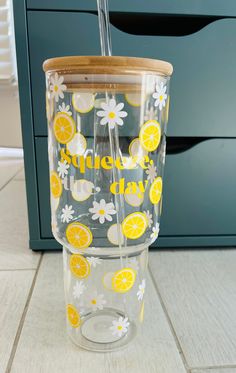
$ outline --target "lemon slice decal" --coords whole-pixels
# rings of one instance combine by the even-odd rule
[[[62,144],[65,144],[72,140],[75,134],[76,130],[75,122],[74,122],[73,118],[68,115],[69,114],[64,113],[60,112],[62,113],[57,113],[54,119],[53,126],[55,136],[58,142]]]
[[[127,238],[132,239],[137,239],[143,235],[146,229],[147,225],[147,219],[144,213],[138,212],[136,213],[132,213],[127,216],[122,223],[122,229],[123,233]]]
[[[119,245],[119,239],[118,235],[120,235],[121,244],[125,243],[124,242],[124,237],[122,232],[122,228],[120,224],[114,224],[110,226],[107,232],[107,237],[110,243],[112,243],[114,245]]]
[[[72,254],[70,258],[70,269],[73,275],[81,279],[84,279],[88,277],[90,273],[90,265],[86,258],[85,259],[82,255],[76,254]]]
[[[76,133],[71,141],[67,143],[67,150],[69,150],[71,156],[72,155],[83,155],[87,147],[87,142],[84,136],[80,133]]]
[[[75,307],[71,304],[68,304],[66,308],[67,310],[67,317],[70,324],[73,328],[78,328],[80,326],[81,322],[80,316],[78,312]]]
[[[94,185],[93,183],[89,181],[84,179],[81,179],[74,182],[72,193],[72,196],[76,201],[81,202],[86,200],[91,196],[93,189]]]
[[[104,286],[107,290],[112,290],[112,281],[114,274],[114,272],[109,272],[105,274],[102,279],[102,282]]]
[[[149,193],[150,201],[154,204],[158,204],[161,198],[162,192],[162,179],[161,177],[157,177],[153,182],[151,185]]]
[[[135,193],[124,194],[124,198],[126,202],[130,205],[134,207],[136,207],[140,206],[143,202],[144,198],[144,194],[141,192],[139,188],[138,187],[138,191]]]
[[[68,241],[74,248],[79,249],[85,249],[90,246],[90,245],[92,241],[92,233],[88,227],[80,223],[75,222],[68,225],[66,231],[66,237]]]
[[[51,192],[54,198],[57,198],[61,196],[62,192],[62,183],[60,178],[56,172],[54,170],[52,173],[51,171],[50,182],[50,186]]]
[[[114,273],[112,280],[112,288],[115,292],[124,293],[129,291],[133,286],[135,281],[136,275],[135,271],[131,268],[124,268]]]
[[[159,145],[161,138],[161,128],[159,123],[155,120],[149,120],[142,126],[139,135],[140,142],[143,148],[148,151],[152,151],[156,150]]]
[[[136,107],[142,106],[140,105],[144,102],[144,98],[142,98],[141,92],[134,92],[132,93],[127,93],[125,96],[125,98],[129,105]]]
[[[140,140],[139,138],[134,138],[136,139],[133,139],[129,146],[129,153],[132,157],[136,157],[141,158],[148,154],[148,151],[144,149],[141,145]]]
[[[80,113],[86,113],[90,112],[93,108],[94,106],[94,94],[90,93],[85,93],[85,92],[83,93],[74,93],[72,96],[72,104],[75,110]]]

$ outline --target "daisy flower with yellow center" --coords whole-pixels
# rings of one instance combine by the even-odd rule
[[[51,76],[50,81],[50,90],[52,94],[52,97],[55,98],[55,101],[58,102],[60,97],[62,100],[64,97],[64,92],[67,88],[65,84],[63,84],[64,80],[64,77],[62,76],[59,77],[57,72],[55,75]]]
[[[90,207],[89,212],[93,214],[92,216],[92,220],[96,220],[99,219],[99,223],[103,224],[106,221],[104,220],[112,221],[112,215],[116,214],[116,211],[113,203],[112,202],[108,203],[106,203],[104,199],[101,199],[100,202],[93,201],[93,208],[91,208]]]
[[[123,118],[127,117],[127,112],[122,110],[124,106],[124,103],[119,103],[117,104],[115,99],[113,97],[112,99],[105,103],[105,102],[101,103],[101,108],[104,110],[100,110],[97,112],[97,116],[103,118],[99,121],[101,125],[105,125],[108,124],[110,128],[114,128],[116,124],[120,126],[124,124]]]
[[[159,228],[160,230],[159,225],[159,223],[158,223],[155,225],[157,226],[152,228],[152,232],[150,236],[154,241],[158,236],[159,234]]]
[[[151,227],[153,223],[152,217],[153,217],[151,213],[150,214],[149,210],[145,211],[144,212],[145,216],[146,215],[148,227]]]
[[[159,110],[162,110],[163,107],[165,107],[167,96],[166,92],[167,88],[162,81],[159,86],[157,83],[156,88],[156,92],[152,93],[154,94],[152,95],[155,100],[154,106],[159,108]]]
[[[103,309],[105,304],[107,303],[105,299],[103,294],[98,294],[98,292],[97,291],[93,291],[87,295],[86,302],[86,306],[94,311],[101,310]]]
[[[146,282],[144,278],[139,286],[139,289],[137,293],[138,300],[141,301],[143,298],[145,292]]]
[[[127,333],[130,323],[128,322],[128,318],[119,317],[117,320],[112,321],[112,326],[110,328],[111,331],[114,336],[116,336],[120,337],[125,334]]]

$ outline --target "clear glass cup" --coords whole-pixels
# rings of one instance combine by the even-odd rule
[[[132,339],[143,320],[148,248],[158,237],[162,200],[162,181],[165,158],[166,135],[169,101],[169,83],[172,67],[168,62],[147,59],[120,57],[62,57],[45,61],[44,68],[46,75],[46,103],[48,123],[48,143],[50,174],[52,229],[55,239],[63,245],[66,308],[68,332],[72,340],[81,347],[98,351],[108,351],[123,347]]]

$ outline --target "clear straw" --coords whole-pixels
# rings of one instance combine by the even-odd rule
[[[97,4],[99,21],[100,36],[101,50],[101,54],[104,56],[111,56],[112,54],[112,45],[111,41],[110,24],[109,17],[108,0],[97,0]]]
[[[101,48],[101,54],[104,56],[112,56],[112,47],[110,27],[109,14],[108,0],[97,0],[98,15],[99,21],[100,40]],[[114,129],[108,128],[109,134],[109,139],[111,155],[113,159],[117,159],[120,155],[119,136],[117,128]],[[117,221],[118,227],[120,227],[122,222],[124,218],[124,199],[120,194],[119,196],[115,195],[115,203],[117,214]],[[120,254],[121,267],[123,267],[122,244],[122,236],[119,228],[118,229],[118,233],[117,231]],[[118,182],[121,176],[119,170],[116,171],[113,167],[112,173],[114,182]],[[106,99],[108,103],[109,97],[108,91],[106,92]],[[126,238],[123,244],[126,248]],[[115,95],[111,96],[115,99]]]

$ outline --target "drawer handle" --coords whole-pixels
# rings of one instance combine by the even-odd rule
[[[210,139],[210,137],[167,137],[167,141],[166,150],[167,154],[176,154],[184,152],[189,149],[206,140]]]
[[[200,30],[208,25],[213,22],[217,20],[231,17],[213,16],[180,15],[151,14],[145,13],[110,12],[110,21],[112,25],[121,31],[125,32],[129,34],[137,35],[170,36],[183,36],[190,35]],[[140,27],[140,25],[145,25],[145,27]],[[89,12],[95,14],[95,12]]]

